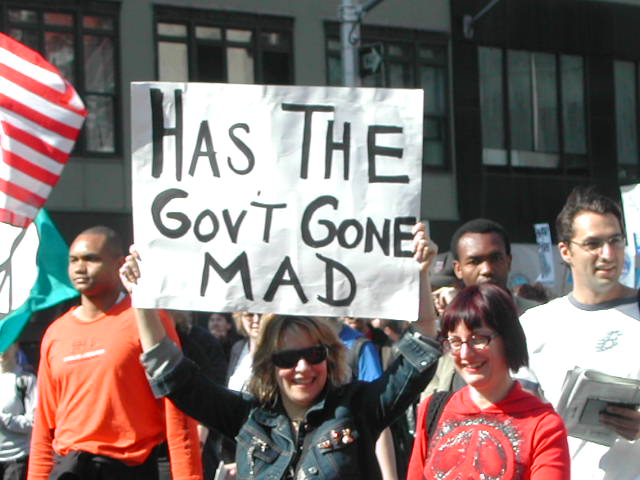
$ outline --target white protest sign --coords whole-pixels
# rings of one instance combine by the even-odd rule
[[[0,318],[4,317],[25,303],[29,297],[31,291],[38,277],[37,253],[39,244],[38,227],[34,221],[26,228],[17,227],[0,221],[0,251],[5,257],[0,266]]]
[[[640,252],[640,184],[620,186],[623,206],[626,230],[627,244],[625,251],[625,266],[620,281],[631,288],[635,288],[637,284],[637,259]]]
[[[244,311],[318,315],[344,315],[415,320],[418,306],[418,265],[411,257],[411,228],[419,216],[422,163],[422,90],[274,86],[152,82],[132,84],[133,215],[135,243],[142,256],[142,280],[134,295],[135,306],[208,311]]]
[[[540,267],[540,273],[535,281],[551,285],[555,285],[555,272],[553,252],[553,245],[550,231],[550,227],[548,223],[540,223],[538,224],[534,224],[534,229],[536,238],[536,242],[538,246],[538,252]]]

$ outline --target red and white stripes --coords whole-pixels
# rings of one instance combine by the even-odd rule
[[[4,34],[0,34],[0,221],[25,228],[37,214],[46,201],[51,190],[57,182],[81,129],[87,112],[75,89],[63,78],[57,69],[36,52]]]

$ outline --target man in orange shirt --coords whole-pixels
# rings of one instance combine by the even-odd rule
[[[81,233],[72,243],[69,253],[69,274],[72,282],[81,294],[81,303],[51,324],[42,341],[38,380],[39,395],[31,447],[28,474],[28,480],[44,480],[70,474],[72,478],[104,480],[157,480],[158,472],[155,448],[167,438],[169,448],[173,480],[200,480],[202,476],[199,443],[194,421],[187,417],[168,401],[154,398],[139,360],[141,349],[136,325],[129,297],[122,292],[118,271],[125,257],[117,234],[107,227],[93,227]],[[167,316],[163,321],[173,339],[177,340],[175,329]]]

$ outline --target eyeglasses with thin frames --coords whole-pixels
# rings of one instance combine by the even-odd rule
[[[493,333],[489,335],[477,334],[473,335],[466,340],[462,340],[460,337],[454,336],[449,337],[442,342],[444,350],[454,353],[458,353],[461,349],[463,344],[466,344],[470,347],[476,350],[482,350],[487,348],[493,338],[494,338],[500,335],[497,333]]]
[[[617,234],[612,236],[607,239],[599,238],[590,238],[581,242],[577,242],[572,240],[568,241],[578,246],[587,252],[591,254],[597,254],[601,253],[604,246],[606,244],[616,249],[624,247],[626,242],[624,236],[620,234]]]

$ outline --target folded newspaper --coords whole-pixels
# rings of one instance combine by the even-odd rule
[[[640,380],[612,376],[593,370],[586,370],[577,367],[567,373],[556,409],[564,421],[570,436],[576,437],[600,444],[610,446],[616,441],[617,434],[600,423],[599,416],[610,404],[638,409],[640,405]]]

